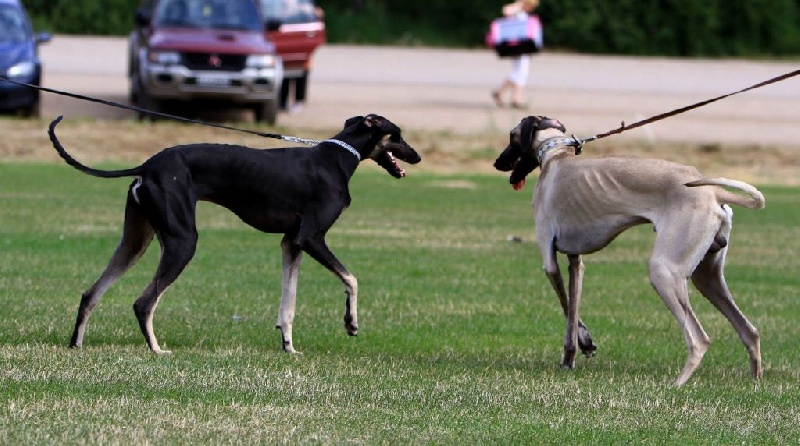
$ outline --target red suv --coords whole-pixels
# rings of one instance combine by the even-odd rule
[[[265,25],[261,15],[258,0],[143,0],[136,14],[136,29],[131,33],[129,45],[129,72],[131,101],[143,108],[157,111],[167,102],[179,101],[196,103],[207,102],[209,107],[228,106],[252,108],[257,122],[275,123],[283,71],[282,61],[264,35]]]
[[[284,66],[284,74],[280,102],[281,108],[286,109],[290,104],[299,105],[305,101],[308,80],[314,51],[321,45],[326,42],[327,37],[322,10],[316,6],[313,0],[259,0],[262,14],[267,24],[266,37],[275,45],[277,53],[282,57]],[[288,98],[293,89],[294,98]]]

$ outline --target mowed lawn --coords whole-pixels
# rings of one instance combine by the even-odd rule
[[[102,300],[92,315],[82,351],[67,349],[80,296],[103,270],[119,238],[128,181],[90,178],[62,164],[0,163],[0,444],[238,444],[315,443],[394,444],[797,444],[800,440],[800,188],[763,187],[768,207],[760,212],[737,208],[726,276],[741,309],[761,332],[765,379],[752,381],[745,349],[724,317],[692,288],[692,303],[713,343],[701,366],[683,389],[672,386],[687,356],[680,329],[649,284],[645,265],[653,237],[651,226],[640,226],[622,235],[608,249],[587,257],[582,315],[600,348],[593,359],[579,358],[574,372],[559,368],[564,325],[560,307],[542,271],[530,217],[531,184],[516,194],[502,175],[449,175],[409,170],[409,177],[398,181],[372,167],[359,170],[351,182],[354,202],[327,236],[334,253],[359,279],[360,336],[349,338],[343,329],[344,287],[328,272],[306,256],[300,275],[294,345],[303,355],[284,355],[275,323],[280,296],[280,237],[251,230],[226,211],[204,202],[199,208],[200,242],[194,260],[167,293],[155,313],[155,334],[172,355],[159,357],[148,351],[130,306],[152,276],[158,256],[158,243]]]

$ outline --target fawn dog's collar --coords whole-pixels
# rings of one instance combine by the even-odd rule
[[[544,141],[542,143],[536,151],[537,160],[541,166],[541,164],[546,154],[555,147],[571,146],[576,148],[576,154],[580,154],[582,147],[582,141],[574,137],[557,137],[555,138],[551,138]]]

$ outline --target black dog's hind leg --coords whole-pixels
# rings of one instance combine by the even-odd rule
[[[129,195],[126,207],[122,238],[106,268],[97,281],[82,295],[75,326],[70,343],[70,347],[81,348],[88,320],[93,309],[105,293],[112,285],[120,277],[143,255],[152,240],[154,232],[150,224],[145,217],[139,205],[134,201],[133,197]]]
[[[141,330],[150,349],[156,353],[170,353],[161,349],[153,330],[153,314],[161,297],[167,289],[177,278],[190,261],[194,255],[198,238],[195,223],[195,200],[191,190],[190,179],[173,172],[168,175],[169,179],[158,183],[145,183],[139,189],[139,196],[162,247],[162,252],[154,278],[134,304],[133,308]],[[160,185],[169,183],[169,190]]]
[[[282,289],[281,300],[276,328],[281,330],[283,350],[289,353],[298,353],[293,346],[292,334],[293,320],[295,315],[296,297],[297,286],[300,264],[302,259],[302,251],[298,245],[294,244],[292,236],[286,235],[281,242],[283,256],[282,285]]]
[[[154,278],[134,304],[133,308],[143,334],[150,349],[155,353],[171,353],[161,349],[153,330],[153,314],[161,297],[167,289],[175,280],[193,257],[196,247],[197,237],[196,232],[193,237],[189,236],[178,238],[167,236],[160,236],[163,249],[160,261]]]
[[[347,332],[350,336],[356,336],[358,332],[357,307],[358,295],[358,283],[356,278],[341,264],[328,247],[324,239],[324,235],[319,235],[306,240],[302,245],[303,250],[322,265],[334,273],[341,280],[345,287],[346,299],[345,306],[344,325]]]

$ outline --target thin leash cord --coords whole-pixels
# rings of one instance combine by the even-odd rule
[[[263,137],[301,143],[311,145],[318,144],[321,140],[308,139],[269,133],[261,132],[177,116],[111,101],[35,85],[11,80],[0,75],[0,80],[14,84],[73,98],[152,115],[189,123],[197,124],[250,134]],[[739,94],[775,83],[800,75],[800,69],[778,76],[731,93],[726,94],[644,119],[629,125],[622,124],[619,128],[584,139],[578,138],[572,135],[579,153],[584,143],[590,142],[630,130],[680,114],[718,101]]]
[[[239,128],[225,125],[187,118],[170,114],[155,111],[134,106],[74,93],[54,89],[32,84],[15,81],[0,75],[0,81],[8,82],[17,85],[31,88],[46,92],[77,99],[123,109],[130,110],[154,116],[157,116],[183,122],[213,127],[228,130],[246,133],[267,138],[278,139],[291,142],[313,145],[320,143],[320,140],[302,138],[272,133],[266,133],[253,130]]]
[[[578,146],[582,146],[584,143],[593,141],[617,134],[677,115],[712,103],[723,99],[768,85],[782,81],[792,77],[800,75],[800,69],[781,75],[740,90],[703,101],[687,106],[641,120],[630,125],[622,124],[619,128],[584,139],[580,139],[573,136]]]

